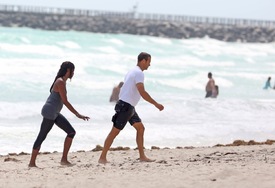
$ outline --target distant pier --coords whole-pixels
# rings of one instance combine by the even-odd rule
[[[146,35],[160,37],[183,39],[194,38],[202,38],[207,37],[223,41],[232,42],[245,42],[262,43],[275,42],[275,21],[224,18],[204,17],[177,15],[151,14],[139,13],[135,11],[125,12],[102,11],[94,10],[68,9],[60,8],[27,6],[11,5],[0,5],[0,26],[5,27],[26,27],[38,29],[65,31],[69,30],[93,32],[96,33],[115,33],[113,34],[123,33],[137,35]]]
[[[13,5],[0,5],[0,11],[7,12],[35,13],[48,14],[68,15],[77,16],[88,16],[92,17],[94,16],[115,17],[127,19],[140,19],[153,20],[164,21],[179,22],[202,23],[213,24],[234,25],[247,26],[270,27],[275,27],[275,21],[267,20],[243,19],[228,18],[208,17],[194,16],[180,15],[158,14],[141,13],[135,12],[126,12],[104,11],[95,10],[73,9],[47,7],[27,6]]]

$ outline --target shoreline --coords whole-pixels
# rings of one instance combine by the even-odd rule
[[[218,144],[211,146],[195,146],[197,147],[191,146],[184,146],[169,147],[165,147],[151,146],[151,148],[143,148],[146,150],[151,150],[170,149],[185,149],[204,148],[224,147],[239,146],[244,146],[263,145],[271,145],[275,143],[275,140],[269,139],[265,140],[267,141],[260,142],[252,140],[247,141],[243,140],[236,140],[231,143],[227,144]],[[115,147],[112,147],[108,150],[111,151],[122,151],[133,150],[137,150],[137,148],[131,148],[127,146],[119,146]],[[96,145],[96,147],[90,150],[80,150],[69,152],[71,153],[90,152],[95,152],[102,151],[103,146],[99,145]],[[29,155],[32,153],[28,153],[26,152],[22,151],[18,153],[10,153],[3,155],[0,154],[0,157],[27,155]],[[40,155],[47,154],[57,153],[61,153],[62,152],[54,151],[52,152],[48,151],[42,151],[44,152],[39,152]]]
[[[184,146],[169,147],[165,147],[151,146],[151,148],[143,148],[146,150],[153,150],[172,149],[186,149],[205,148],[209,148],[224,147],[243,146],[247,146],[266,145],[271,145],[275,144],[275,140],[269,139],[265,140],[267,141],[260,142],[252,140],[247,141],[243,140],[236,140],[231,143],[227,144],[218,144],[211,146],[195,146],[197,147],[191,146]],[[96,145],[96,147],[90,150],[83,150],[71,151],[68,153],[72,153],[91,152],[97,152],[102,151],[103,146],[99,145]],[[116,147],[112,147],[108,150],[111,151],[122,151],[133,150],[137,150],[137,148],[131,148],[127,146],[118,146]],[[26,152],[22,151],[18,153],[16,153],[14,152],[2,155],[0,153],[0,157],[16,156],[25,155],[29,155],[32,153],[28,153]],[[42,151],[44,152],[39,152],[39,155],[44,155],[57,153],[61,153],[63,152],[53,151],[54,152],[46,151]]]
[[[158,187],[162,188],[171,187],[183,187],[187,188],[200,187],[218,187],[229,188],[233,187],[242,188],[270,188],[274,187],[275,181],[274,166],[275,168],[275,145],[247,145],[220,147],[177,148],[171,149],[166,148],[160,149],[146,149],[145,152],[148,157],[157,161],[153,162],[138,162],[138,151],[134,149],[109,151],[107,157],[110,163],[104,165],[97,163],[100,152],[88,151],[69,152],[69,160],[75,165],[71,166],[60,166],[61,152],[40,154],[37,159],[37,164],[39,168],[28,168],[29,155],[1,156],[0,182],[3,187],[81,187],[106,187],[108,186],[116,188],[124,186],[135,188],[140,187]]]

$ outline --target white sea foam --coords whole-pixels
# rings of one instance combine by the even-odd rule
[[[63,46],[67,48],[74,49],[80,49],[81,48],[80,45],[72,41],[64,41],[56,43],[59,44],[61,46]]]
[[[150,41],[159,45],[159,44],[164,45],[171,45],[172,44],[171,39],[165,38],[151,37],[150,36],[149,41]]]
[[[124,42],[121,40],[114,38],[107,41],[108,42],[113,43],[115,45],[119,45],[120,47],[124,45]]]
[[[8,52],[12,52],[16,53],[27,54],[25,53],[32,54],[49,55],[58,55],[63,54],[63,50],[60,48],[56,46],[52,45],[39,45],[23,44],[17,45],[19,44],[10,44],[0,43],[0,49]]]

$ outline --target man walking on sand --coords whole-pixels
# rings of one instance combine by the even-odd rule
[[[115,109],[116,113],[112,118],[113,126],[104,143],[104,146],[98,162],[104,164],[108,162],[106,157],[107,153],[116,137],[125,126],[128,122],[137,130],[136,138],[139,154],[139,160],[146,162],[151,162],[155,160],[148,159],[144,152],[144,133],[145,129],[143,124],[136,111],[135,112],[135,107],[139,101],[141,97],[148,102],[152,104],[161,111],[164,109],[164,106],[156,102],[147,92],[144,87],[144,75],[143,71],[148,69],[150,65],[151,59],[151,55],[142,51],[138,56],[137,66],[128,72],[125,77],[124,83],[121,89],[119,96],[119,100],[116,104]]]

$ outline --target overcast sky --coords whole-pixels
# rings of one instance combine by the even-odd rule
[[[134,5],[138,5],[137,12],[142,13],[176,14],[180,15],[203,16],[214,17],[239,18],[250,19],[275,20],[275,0],[0,0],[0,4],[17,5],[27,5],[64,8],[70,8],[83,9],[96,10],[119,11],[131,11]]]

